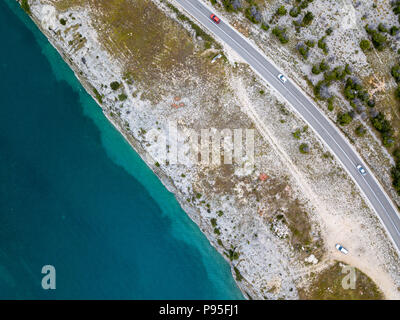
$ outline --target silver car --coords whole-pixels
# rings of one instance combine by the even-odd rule
[[[365,169],[362,165],[358,164],[360,165],[357,165],[357,168],[359,172],[363,175],[367,175],[365,174],[367,173]]]
[[[279,73],[278,78],[282,83],[286,83],[287,81],[286,77],[282,74],[280,74]]]

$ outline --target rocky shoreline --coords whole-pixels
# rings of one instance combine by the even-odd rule
[[[307,287],[313,274],[333,264],[332,258],[325,255],[325,245],[321,245],[321,230],[326,232],[324,224],[320,223],[314,203],[309,201],[295,179],[288,177],[281,164],[283,160],[277,158],[275,140],[264,141],[264,134],[256,134],[256,145],[273,151],[259,154],[260,162],[249,177],[241,177],[234,172],[232,179],[236,181],[228,192],[221,192],[227,186],[214,187],[222,182],[211,181],[216,174],[212,174],[214,169],[190,168],[182,173],[181,168],[158,163],[148,155],[152,146],[149,131],[156,127],[166,127],[168,121],[173,118],[162,109],[166,106],[171,107],[167,102],[154,102],[149,98],[143,98],[145,90],[137,87],[136,82],[128,79],[121,62],[111,57],[97,39],[98,33],[91,24],[90,13],[84,8],[74,9],[58,12],[50,1],[31,1],[31,18],[68,65],[84,88],[98,104],[104,114],[157,176],[168,190],[173,193],[180,206],[199,227],[210,243],[230,265],[232,274],[246,299],[299,299],[297,287]],[[278,220],[285,210],[292,207],[299,215],[306,209],[310,220],[306,230],[312,235],[310,245],[307,238],[303,241],[308,245],[296,243],[297,250],[292,247],[293,236],[288,236],[291,231]],[[239,89],[229,88],[227,96],[232,99],[220,102],[225,107],[224,111],[236,116],[237,109],[229,104],[238,100],[243,105],[249,105],[257,99],[247,102],[246,89],[254,90],[254,80],[246,79],[234,80]],[[251,115],[255,111],[248,107],[242,107],[238,117],[231,121],[245,127],[253,126]],[[196,97],[202,99],[204,92],[197,93],[189,90],[193,100],[182,99],[184,105],[196,103]],[[196,106],[188,106],[187,111],[182,107],[183,121],[192,118]],[[168,92],[168,86],[160,88],[166,101],[176,97],[176,93]],[[280,106],[280,101],[264,88],[262,95]],[[265,171],[270,181],[268,185],[262,185],[257,176]],[[248,192],[250,187],[268,200],[262,203],[252,194]],[[121,84],[122,93],[108,87],[114,80]],[[204,118],[203,114],[196,114],[191,121]],[[235,94],[243,96],[238,98],[229,94],[229,90],[236,90]],[[297,126],[303,122],[297,120],[293,120]],[[120,102],[122,94],[127,102]],[[140,92],[141,97],[136,97],[136,92]],[[315,139],[310,137],[310,141],[317,143]],[[362,207],[362,200],[356,205]],[[379,240],[384,236],[379,232]],[[287,118],[290,113],[284,113]]]
[[[232,263],[224,254],[220,246],[217,246],[215,238],[210,236],[212,233],[212,229],[206,224],[202,224],[199,214],[193,207],[187,205],[185,199],[179,195],[179,191],[170,177],[152,163],[149,162],[144,155],[148,152],[141,146],[139,141],[135,140],[132,136],[127,133],[120,121],[111,117],[98,101],[93,91],[92,86],[88,80],[84,76],[79,69],[71,60],[66,52],[57,43],[53,38],[51,31],[44,29],[41,22],[35,15],[30,15],[31,18],[37,26],[71,69],[85,90],[97,103],[104,115],[110,122],[121,134],[141,158],[151,169],[156,175],[169,192],[173,193],[176,199],[182,208],[195,223],[199,226],[211,245],[215,248],[228,263],[231,267],[232,276],[234,277],[234,271]],[[247,299],[251,298],[257,295],[250,284],[245,281],[236,282],[239,288],[242,292],[244,297]]]

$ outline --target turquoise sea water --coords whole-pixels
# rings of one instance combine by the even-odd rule
[[[100,109],[83,89],[70,70],[40,32],[19,8],[14,0],[1,0],[0,5],[0,136],[0,299],[21,299],[243,299],[234,282],[227,264],[209,244],[197,227],[182,210],[175,199],[102,114]],[[56,290],[41,289],[42,266],[49,264],[56,268]]]

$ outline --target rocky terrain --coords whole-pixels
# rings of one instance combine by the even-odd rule
[[[264,83],[226,47],[204,31],[180,10],[177,3],[158,0],[88,0],[28,0],[30,15],[60,53],[107,116],[176,197],[182,207],[199,226],[209,240],[231,265],[233,275],[246,297],[256,299],[280,299],[314,298],[313,287],[320,285],[318,274],[331,273],[332,288],[341,289],[333,284],[343,277],[337,271],[336,260],[358,268],[364,285],[354,291],[357,298],[381,298],[380,290],[386,298],[400,298],[399,258],[375,214],[368,206],[351,179],[312,131],[268,85]],[[282,68],[312,94],[313,90],[309,83],[318,79],[311,79],[308,63],[295,60],[296,46],[283,47],[276,38],[270,53],[277,64],[288,64]],[[368,148],[359,140],[355,142],[373,168],[390,180],[390,171],[381,164],[394,162],[382,146],[378,134],[365,123],[368,133],[361,139],[369,139]],[[275,36],[252,23],[240,12],[226,14],[234,25],[261,46]],[[208,149],[198,143],[199,139],[210,142],[219,135],[224,136],[224,144]],[[239,139],[243,146],[243,154],[230,160],[232,148]],[[265,20],[273,4],[257,1]],[[334,246],[338,241],[352,252],[346,257],[335,250]],[[335,108],[345,108],[345,98],[335,100]],[[357,58],[360,66],[352,72],[367,68],[368,64]],[[322,50],[307,62],[320,61]],[[328,89],[332,90],[341,91],[338,83]],[[321,100],[321,107],[326,108],[327,101]],[[223,12],[226,8],[213,2]],[[317,7],[318,0],[308,5]],[[346,127],[349,137],[354,132]],[[337,292],[338,298],[347,296]],[[388,181],[385,186],[393,191]],[[204,161],[211,155],[212,161]]]

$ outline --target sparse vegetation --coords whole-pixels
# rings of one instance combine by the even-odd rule
[[[389,121],[387,120],[382,112],[379,112],[375,117],[371,117],[371,122],[374,128],[381,133],[382,142],[384,146],[389,147],[393,145],[394,143],[393,134],[393,130]]]
[[[281,6],[277,9],[276,14],[280,16],[283,16],[287,14],[287,10],[286,10],[285,6],[281,5],[283,6]]]
[[[301,132],[300,129],[297,129],[296,131],[292,133],[293,137],[298,140],[300,139]]]
[[[308,47],[313,48],[314,48],[315,44],[315,41],[311,40],[307,40],[305,43]]]
[[[100,96],[100,94],[96,88],[93,88],[93,92],[95,95],[97,101],[101,104],[103,103],[103,98],[101,94]]]
[[[260,23],[262,19],[261,14],[256,4],[252,1],[250,1],[250,5],[245,11],[245,15],[251,22],[256,24]]]
[[[321,72],[321,70],[319,66],[318,65],[314,65],[312,68],[312,73],[316,75],[320,74]]]
[[[356,276],[355,289],[346,289],[342,286],[342,282],[347,273],[342,273],[343,268],[338,261],[337,263],[321,272],[321,273],[314,277],[313,281],[309,287],[309,289],[300,289],[299,292],[300,299],[315,300],[377,300],[385,298],[374,282],[366,275],[356,268],[355,267]]]
[[[314,16],[311,11],[310,13],[309,10],[304,16],[302,22],[302,26],[307,26],[311,24],[314,18]]]
[[[243,277],[239,271],[236,267],[234,267],[235,277],[236,275],[236,280],[240,282],[241,281],[243,280]]]
[[[370,35],[372,43],[377,50],[380,51],[384,50],[386,48],[387,44],[387,36],[369,27],[368,23],[365,27],[366,32]]]
[[[392,169],[391,172],[392,180],[393,178],[392,184],[397,193],[400,194],[400,149],[398,148],[394,150],[393,155],[393,156],[395,160],[395,165]]]
[[[122,93],[119,95],[118,96],[119,101],[125,101],[127,99],[127,95],[123,93]]]
[[[270,25],[267,25],[264,23],[261,24],[261,29],[265,30],[263,31],[268,31],[270,27],[268,26]]]
[[[326,36],[323,37],[318,40],[318,48],[322,49],[324,53],[324,54],[328,54],[328,50],[327,45],[325,41]]]
[[[30,6],[28,0],[22,0],[20,6],[21,4],[21,8],[28,14],[31,14],[31,11]]]
[[[337,121],[341,126],[345,126],[349,124],[353,119],[352,114],[349,112],[345,112],[347,113],[338,113],[337,117]]]
[[[309,47],[303,44],[299,44],[301,45],[298,45],[298,50],[300,54],[305,60],[307,59],[309,54],[309,49],[310,51]]]
[[[272,30],[272,32],[279,40],[282,44],[284,44],[288,42],[289,40],[286,34],[286,28],[276,27]]]
[[[119,89],[120,87],[120,83],[116,81],[112,82],[110,85],[111,89],[115,91]]]
[[[364,39],[360,41],[360,48],[364,51],[366,51],[370,49],[371,45],[369,40],[365,39]]]
[[[366,131],[365,127],[362,125],[358,125],[360,126],[357,126],[355,130],[355,134],[360,137],[363,137],[365,135]]]
[[[304,154],[308,154],[310,151],[310,149],[308,145],[309,144],[303,143],[299,146],[299,149],[300,153]]]
[[[293,6],[289,12],[289,14],[290,16],[295,18],[295,17],[299,16],[299,15],[301,12],[300,8],[296,6],[294,8]]]

